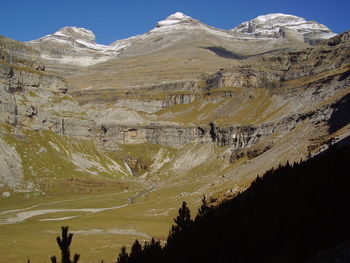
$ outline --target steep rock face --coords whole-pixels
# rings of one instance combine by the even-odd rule
[[[208,131],[208,127],[199,127],[195,126],[187,127],[182,127],[166,125],[158,126],[154,125],[144,126],[134,126],[112,125],[101,125],[100,140],[108,147],[109,143],[134,144],[149,143],[165,145],[173,147],[180,147],[186,144],[196,142],[207,142],[211,141]]]
[[[22,43],[13,42],[9,49],[7,45],[2,44],[1,52],[8,54],[0,63],[0,121],[19,127],[26,127],[30,129],[52,129],[56,131],[60,130],[62,119],[67,118],[73,118],[81,115],[78,104],[67,93],[68,86],[65,80],[54,75],[47,74],[40,65],[38,57],[31,54],[37,54],[34,50],[26,46],[22,46]]]
[[[95,134],[94,128],[96,124],[84,113],[78,103],[69,95],[67,82],[62,78],[45,72],[42,66],[36,51],[25,45],[16,41],[0,38],[0,53],[4,55],[0,59],[0,188],[4,187],[10,191],[40,192],[44,190],[42,186],[57,178],[62,181],[67,174],[79,176],[92,175],[96,176],[101,174],[117,176],[129,175],[122,163],[111,159],[108,154],[98,149],[94,143],[89,141]]]
[[[262,15],[257,17],[249,21],[243,23],[232,29],[233,32],[238,33],[243,33],[255,36],[262,37],[275,38],[288,36],[299,39],[312,44],[322,39],[329,38],[336,35],[327,27],[314,21],[307,21],[303,18],[291,15],[276,13],[272,14]]]
[[[298,51],[288,52],[284,54],[276,56],[266,56],[258,59],[253,62],[248,62],[239,67],[234,70],[222,70],[207,79],[207,89],[233,86],[258,88],[256,87],[273,88],[278,87],[281,82],[292,80],[338,68],[348,65],[350,62],[350,46],[345,42],[334,47],[328,46],[318,46]],[[339,37],[335,37],[334,40],[330,38],[329,43],[333,43]]]
[[[154,125],[139,126],[108,124],[104,124],[100,126],[95,126],[94,130],[102,146],[112,150],[118,144],[139,144],[146,143],[157,144],[179,148],[191,143],[206,143],[213,142],[219,146],[228,147],[233,151],[241,150],[252,146],[260,142],[273,135],[274,139],[269,139],[269,146],[273,145],[274,141],[294,129],[301,123],[305,122],[314,125],[328,120],[333,112],[330,104],[315,111],[294,114],[283,118],[280,121],[263,123],[260,125],[243,125],[235,124],[218,125],[213,122],[207,125],[187,125],[187,126],[152,124]]]
[[[0,60],[2,64],[15,64],[18,66],[30,67],[36,70],[45,70],[44,66],[39,62],[39,58],[40,54],[39,52],[32,49],[28,48],[26,44],[1,36],[0,37]]]

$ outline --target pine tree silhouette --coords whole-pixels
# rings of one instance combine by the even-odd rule
[[[72,241],[73,234],[71,233],[68,234],[68,230],[69,226],[65,227],[61,226],[62,232],[62,238],[58,236],[56,239],[61,251],[61,263],[77,263],[80,257],[80,255],[79,254],[75,254],[73,260],[74,261],[71,261],[70,256],[70,251],[69,247]],[[51,258],[51,262],[53,263],[57,263],[57,259],[56,256],[52,256]]]
[[[175,231],[185,231],[190,228],[193,222],[191,218],[190,211],[190,210],[187,206],[187,205],[185,201],[183,201],[182,205],[178,212],[179,212],[179,214],[174,220],[175,224]]]
[[[124,245],[121,249],[121,250],[116,261],[116,263],[127,263],[128,261],[129,256],[127,252],[126,253],[126,248]]]
[[[138,240],[136,239],[134,243],[131,248],[131,252],[130,253],[128,262],[131,263],[135,263],[139,262],[139,259],[142,255],[142,247]]]
[[[197,216],[196,216],[195,220],[199,220],[199,219],[204,217],[209,213],[210,209],[210,206],[209,208],[208,203],[206,199],[205,195],[204,195],[201,201],[202,201],[202,203],[199,209],[198,210]]]

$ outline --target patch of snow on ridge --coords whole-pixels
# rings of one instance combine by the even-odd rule
[[[280,13],[273,13],[271,14],[261,15],[255,18],[255,19],[260,21],[261,22],[266,22],[273,19],[282,17],[291,18],[297,18],[299,21],[299,19],[304,21],[306,20],[300,17],[297,17],[292,15]]]
[[[177,20],[175,19],[180,20],[190,19],[192,18],[180,12],[177,12],[173,14],[168,17],[167,19],[172,19]]]

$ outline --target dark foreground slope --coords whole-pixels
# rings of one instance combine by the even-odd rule
[[[258,177],[246,191],[238,195],[233,199],[224,201],[214,207],[208,207],[204,201],[195,220],[190,219],[189,211],[185,203],[179,211],[179,215],[175,220],[175,224],[170,231],[167,244],[161,249],[158,243],[153,241],[141,248],[137,241],[133,246],[130,255],[120,254],[117,262],[246,262],[305,262],[318,253],[336,245],[350,240],[350,216],[348,212],[350,197],[350,146],[338,147],[332,146],[327,152],[314,158],[292,165],[287,164],[276,169],[268,171],[264,176]]]

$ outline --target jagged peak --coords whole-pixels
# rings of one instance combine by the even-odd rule
[[[156,27],[159,27],[172,25],[180,23],[185,21],[189,21],[193,20],[193,18],[184,14],[180,12],[175,12],[177,13],[172,14],[169,16],[164,20],[159,21],[156,25]]]
[[[60,29],[52,35],[57,36],[72,38],[76,40],[82,40],[87,41],[91,43],[95,43],[96,37],[94,33],[90,30],[73,26],[67,26]]]
[[[335,35],[329,28],[315,21],[306,21],[304,18],[288,14],[278,13],[273,13],[269,14],[261,15],[249,21],[244,22],[237,26],[231,31],[238,33],[243,33],[252,35],[260,37],[271,37],[273,38],[281,36],[281,31],[287,30],[291,30],[295,31],[295,33],[303,35],[305,41],[311,43],[318,40],[331,37]]]

